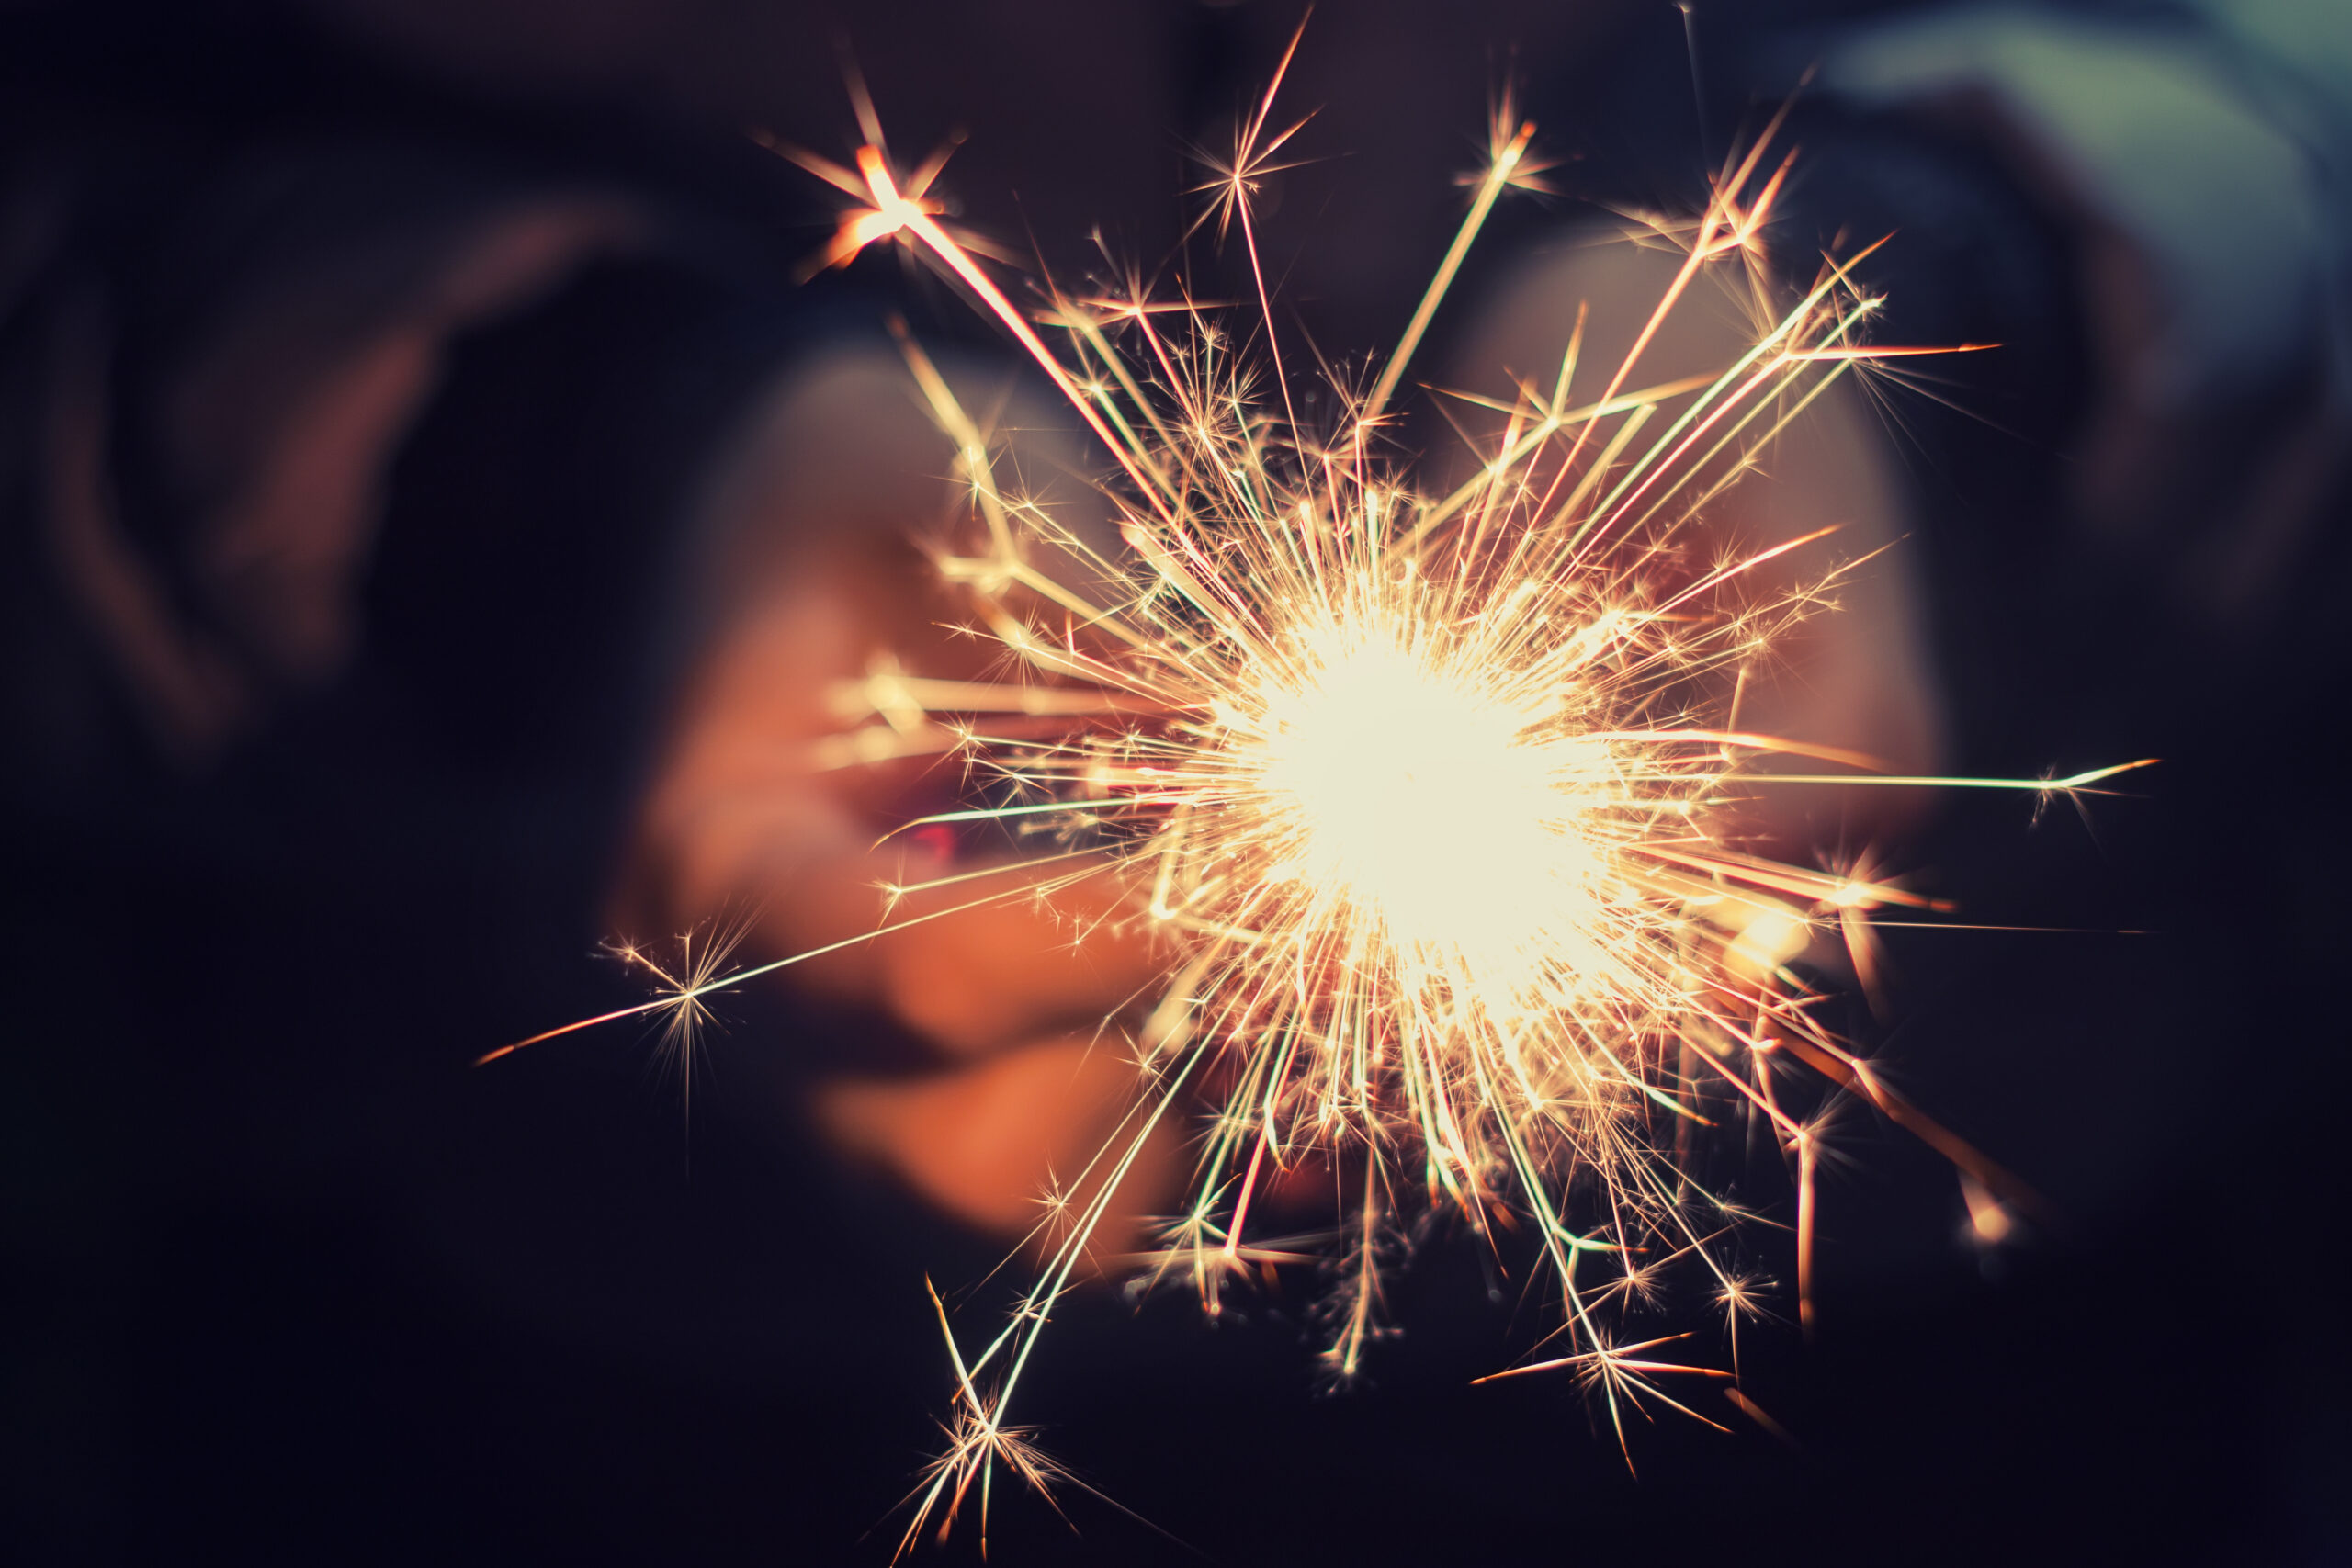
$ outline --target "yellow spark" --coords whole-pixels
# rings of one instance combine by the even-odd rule
[[[2124,768],[2031,781],[1885,777],[1865,758],[1738,729],[1736,683],[1777,632],[1823,607],[1838,572],[1778,597],[1749,592],[1758,564],[1822,535],[1741,557],[1695,547],[1704,510],[1828,384],[1912,348],[1872,349],[1857,336],[1875,305],[1838,260],[1718,375],[1643,388],[1638,363],[1662,323],[1710,265],[1757,268],[1763,224],[1790,171],[1757,143],[1727,164],[1699,221],[1656,231],[1687,254],[1679,275],[1596,398],[1573,405],[1574,346],[1548,393],[1527,389],[1473,478],[1444,497],[1420,495],[1381,446],[1389,400],[1496,200],[1542,167],[1506,102],[1463,227],[1375,383],[1321,428],[1302,424],[1280,363],[1251,223],[1251,196],[1297,128],[1272,130],[1271,88],[1215,173],[1207,215],[1250,245],[1265,360],[1244,360],[1196,301],[1053,296],[1035,317],[1017,309],[924,196],[936,168],[894,173],[869,109],[854,169],[778,149],[856,200],[821,265],[892,239],[956,276],[1018,342],[1112,455],[1125,558],[1113,559],[997,481],[987,446],[917,344],[900,341],[986,525],[976,551],[938,559],[1022,675],[1001,682],[931,681],[884,665],[831,694],[845,726],[874,721],[836,761],[957,749],[1023,798],[923,819],[1018,821],[1051,829],[1044,854],[1102,875],[1102,843],[1179,958],[1159,1007],[1132,1039],[1136,1105],[1091,1166],[1046,1195],[1047,1263],[1004,1327],[969,1358],[939,1308],[957,1382],[946,1447],[918,1488],[902,1549],[985,1501],[998,1467],[1040,1488],[1064,1475],[1003,1417],[1031,1354],[1153,1129],[1203,1091],[1214,1097],[1192,1198],[1141,1270],[1144,1286],[1182,1278],[1213,1313],[1229,1286],[1301,1254],[1249,1235],[1264,1184],[1312,1151],[1342,1172],[1348,1218],[1326,1367],[1351,1379],[1381,1327],[1380,1273],[1416,1188],[1480,1228],[1505,1221],[1532,1230],[1566,1347],[1510,1372],[1568,1371],[1623,1430],[1624,1413],[1669,1397],[1662,1377],[1733,1375],[1639,1354],[1671,1341],[1623,1342],[1610,1314],[1687,1262],[1706,1273],[1730,1324],[1760,1312],[1764,1280],[1742,1271],[1722,1238],[1738,1214],[1696,1185],[1678,1150],[1730,1108],[1770,1126],[1797,1182],[1797,1319],[1809,1329],[1822,1125],[1783,1104],[1784,1075],[1800,1069],[1917,1133],[1962,1169],[1974,1233],[1992,1242],[2033,1199],[2012,1176],[1911,1106],[1815,1020],[1815,997],[1789,968],[1818,931],[1838,930],[1861,960],[1871,910],[1944,908],[1856,864],[1838,874],[1779,863],[1725,838],[1724,803],[1785,783],[2005,788],[2079,797]],[[1773,750],[1812,755],[1842,773],[1748,774],[1744,759]],[[1045,545],[1084,562],[1098,586],[1082,591],[1039,570]],[[682,985],[665,1007],[813,955]],[[1051,894],[1056,880],[1012,879],[972,901]],[[1068,335],[1068,358],[1048,348],[1032,320]],[[1032,726],[991,738],[988,716]],[[1780,1429],[1734,1388],[1735,1406]]]

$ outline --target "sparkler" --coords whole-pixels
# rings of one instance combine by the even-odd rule
[[[1136,1043],[1136,1102],[1057,1215],[1044,1266],[1000,1332],[970,1349],[938,1309],[956,1381],[943,1449],[918,1485],[901,1549],[988,1503],[998,1470],[1041,1487],[1068,1478],[1011,1418],[1022,1375],[1151,1134],[1199,1099],[1211,1104],[1190,1200],[1141,1263],[1141,1288],[1182,1280],[1212,1314],[1236,1282],[1298,1254],[1252,1235],[1252,1205],[1279,1173],[1315,1158],[1340,1174],[1349,1214],[1322,1358],[1335,1381],[1355,1378],[1381,1325],[1381,1272],[1420,1206],[1531,1229],[1561,1314],[1549,1355],[1498,1375],[1568,1371],[1623,1431],[1627,1410],[1653,1401],[1713,1422],[1668,1388],[1677,1376],[1723,1379],[1736,1407],[1771,1425],[1727,1371],[1668,1359],[1669,1338],[1623,1342],[1618,1312],[1672,1266],[1699,1269],[1734,1325],[1759,1298],[1728,1242],[1739,1213],[1696,1179],[1691,1135],[1733,1110],[1770,1129],[1796,1171],[1799,1314],[1808,1324],[1822,1127],[1786,1093],[1791,1070],[1853,1092],[1958,1166],[1980,1234],[1996,1236],[2031,1195],[2001,1168],[1910,1105],[1815,1017],[1821,997],[1790,964],[1825,929],[1865,958],[1872,911],[1945,908],[1882,876],[1807,870],[1749,852],[1728,827],[1745,794],[1785,783],[2090,792],[2121,767],[2052,781],[1883,777],[1867,758],[1739,729],[1739,680],[1795,624],[1821,610],[1848,565],[1791,593],[1752,590],[1767,564],[1821,534],[1742,556],[1711,544],[1702,519],[1773,438],[1841,377],[1925,350],[1865,344],[1877,300],[1835,259],[1717,375],[1644,386],[1641,361],[1658,328],[1710,267],[1742,266],[1758,304],[1770,298],[1758,241],[1791,165],[1765,162],[1770,130],[1722,171],[1696,223],[1657,228],[1686,258],[1630,352],[1582,401],[1581,322],[1550,386],[1491,406],[1504,428],[1472,478],[1444,495],[1417,491],[1385,446],[1391,400],[1477,232],[1501,195],[1538,184],[1532,130],[1503,106],[1462,229],[1380,375],[1322,427],[1302,422],[1280,367],[1273,307],[1257,260],[1250,198],[1294,131],[1272,123],[1279,69],[1210,187],[1207,220],[1238,231],[1251,261],[1261,346],[1251,355],[1192,299],[1042,291],[1034,311],[1017,306],[926,198],[940,160],[901,175],[862,90],[854,167],[777,147],[854,200],[821,265],[893,240],[946,272],[1011,333],[1112,456],[1125,556],[1114,559],[997,479],[989,446],[916,344],[900,334],[911,374],[957,454],[983,538],[938,560],[1012,666],[1002,682],[938,682],[882,670],[840,694],[854,720],[824,759],[839,766],[928,752],[963,755],[991,800],[909,826],[997,823],[1036,847],[1031,879],[836,943],[842,947],[992,900],[1122,875],[1135,887],[1125,918],[1165,934],[1178,959]],[[520,1043],[640,1012],[691,1024],[707,995],[831,950],[744,969],[696,966],[653,1001]],[[1811,756],[1822,773],[1750,773],[1762,753]],[[1061,581],[1037,561],[1081,560],[1091,581]]]

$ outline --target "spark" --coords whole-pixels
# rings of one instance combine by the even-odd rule
[[[676,958],[664,961],[646,945],[633,942],[607,942],[604,951],[628,967],[650,976],[658,987],[654,999],[569,1024],[485,1053],[473,1065],[483,1066],[527,1047],[600,1024],[634,1017],[649,1018],[660,1023],[655,1057],[676,1073],[690,1111],[695,1063],[706,1032],[717,1023],[707,998],[741,983],[742,975],[729,966],[734,954],[757,922],[757,910],[745,910],[681,933],[674,940]]]
[[[1793,546],[1729,555],[1704,530],[1710,507],[1830,385],[1923,349],[1865,341],[1878,302],[1835,257],[1791,300],[1773,294],[1760,238],[1792,164],[1766,162],[1771,130],[1727,161],[1696,221],[1650,225],[1685,260],[1625,356],[1582,401],[1581,327],[1550,385],[1488,406],[1504,426],[1465,482],[1424,494],[1385,446],[1393,396],[1483,225],[1505,192],[1535,185],[1534,129],[1501,102],[1459,233],[1371,387],[1329,382],[1339,412],[1306,423],[1281,363],[1250,204],[1300,126],[1276,127],[1272,85],[1213,169],[1203,222],[1242,236],[1255,284],[1257,356],[1197,300],[1144,286],[1016,305],[926,196],[940,159],[900,177],[862,91],[854,168],[777,147],[854,201],[819,266],[888,241],[947,274],[1014,338],[1110,453],[1125,555],[1114,559],[997,479],[986,443],[917,344],[899,333],[910,373],[970,483],[978,536],[938,558],[1013,670],[1003,682],[933,682],[884,665],[832,694],[849,735],[839,765],[924,750],[956,755],[1019,797],[921,819],[1020,824],[1079,876],[1125,875],[1133,908],[1179,955],[1158,1006],[1131,1036],[1137,1098],[1094,1160],[1046,1195],[1041,1268],[1005,1325],[970,1354],[933,1293],[956,1381],[945,1445],[911,1496],[902,1551],[970,1510],[984,1522],[997,1472],[1044,1490],[1069,1479],[1009,1416],[1025,1368],[1155,1128],[1208,1100],[1190,1198],[1136,1265],[1138,1292],[1182,1281],[1210,1313],[1254,1277],[1336,1249],[1324,1367],[1350,1382],[1384,1330],[1383,1275],[1425,1209],[1532,1234],[1558,1350],[1495,1375],[1568,1374],[1607,1416],[1631,1464],[1624,1418],[1660,1404],[1717,1425],[1668,1390],[1675,1378],[1727,1382],[1733,1407],[1785,1435],[1736,1385],[1737,1320],[1762,1314],[1767,1283],[1735,1255],[1739,1212],[1698,1179],[1693,1136],[1738,1113],[1771,1134],[1796,1183],[1796,1318],[1810,1333],[1825,1106],[1846,1095],[1919,1135],[1962,1172],[1973,1232],[1989,1245],[2035,1202],[2025,1185],[1915,1107],[1816,1019],[1822,997],[1792,966],[1818,938],[1844,942],[1869,985],[1874,911],[1945,909],[1860,858],[1836,871],[1785,864],[1741,847],[1739,803],[1783,784],[2003,789],[2079,801],[2139,763],[2025,781],[1886,775],[1868,758],[1739,729],[1736,694],[1750,665],[1827,601],[1853,561],[1783,593],[1756,589],[1759,566]],[[1730,266],[1760,304],[1752,345],[1715,375],[1645,386],[1644,352],[1702,275]],[[1616,1316],[1662,1291],[1669,1268],[1701,1272],[1732,1334],[1733,1371],[1655,1355],[1685,1336],[1625,1341]],[[1338,1248],[1253,1234],[1270,1182],[1313,1161],[1339,1174]],[[520,1042],[660,1008],[688,1018],[703,996],[816,954],[671,983],[666,998]],[[988,888],[997,867],[940,879],[978,883],[968,904],[1052,895],[1054,877]],[[1808,756],[1839,772],[1755,772],[1772,754]],[[1080,559],[1093,586],[1054,580],[1038,560]]]

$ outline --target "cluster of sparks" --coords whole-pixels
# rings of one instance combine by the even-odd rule
[[[1000,1331],[971,1348],[940,1312],[956,1378],[944,1446],[914,1493],[903,1547],[987,1503],[998,1470],[1043,1488],[1068,1477],[1011,1418],[1023,1372],[1156,1128],[1206,1105],[1190,1201],[1156,1234],[1140,1284],[1187,1283],[1212,1314],[1235,1284],[1302,1254],[1250,1231],[1252,1200],[1302,1164],[1335,1173],[1348,1221],[1331,1247],[1324,1360],[1335,1382],[1356,1377],[1383,1326],[1382,1269],[1432,1213],[1532,1234],[1558,1327],[1520,1367],[1573,1374],[1612,1424],[1655,1402],[1709,1419],[1671,1380],[1710,1377],[1762,1422],[1729,1371],[1683,1362],[1622,1325],[1670,1266],[1693,1269],[1735,1324],[1765,1289],[1735,1255],[1736,1209],[1697,1178],[1693,1134],[1734,1113],[1770,1130],[1795,1172],[1799,1314],[1808,1320],[1820,1096],[1790,1093],[1792,1073],[1864,1100],[1955,1162],[1980,1232],[1994,1236],[2030,1193],[1894,1092],[1816,1018],[1820,996],[1790,964],[1822,931],[1865,953],[1873,910],[1937,906],[1886,879],[1791,866],[1740,847],[1739,800],[1786,782],[2085,790],[2120,768],[2060,780],[1888,779],[1865,758],[1739,730],[1739,685],[1790,626],[1826,606],[1838,577],[1760,593],[1760,567],[1820,535],[1740,555],[1709,540],[1708,507],[1812,400],[1856,368],[1921,350],[1869,346],[1862,334],[1878,302],[1834,259],[1792,300],[1772,301],[1758,242],[1790,165],[1765,161],[1769,133],[1723,169],[1697,221],[1657,228],[1686,258],[1628,356],[1599,376],[1578,362],[1581,325],[1551,381],[1491,407],[1502,431],[1467,481],[1443,495],[1416,491],[1389,450],[1390,400],[1480,225],[1506,190],[1537,184],[1528,127],[1502,109],[1463,226],[1402,341],[1368,389],[1331,384],[1339,412],[1312,426],[1295,414],[1261,274],[1251,352],[1193,299],[1040,292],[1017,307],[926,197],[939,161],[901,176],[863,95],[855,168],[778,148],[855,200],[823,263],[893,240],[947,272],[1014,337],[1113,456],[1124,553],[1103,551],[998,480],[989,444],[911,342],[908,361],[971,487],[977,544],[939,561],[1006,657],[1001,681],[944,682],[884,670],[851,690],[839,763],[931,751],[965,758],[987,802],[926,822],[998,821],[1035,852],[1008,897],[1045,897],[1082,877],[1127,878],[1129,909],[1177,955],[1155,1009],[1135,1030],[1136,1101],[1044,1238],[1045,1264]],[[1747,352],[1706,378],[1643,386],[1644,348],[1704,272],[1740,266],[1759,322]],[[1270,88],[1212,186],[1208,215],[1255,251],[1250,198],[1293,131],[1273,126]],[[729,971],[721,954],[640,1009],[690,1025],[709,992],[816,954]],[[1823,771],[1754,773],[1746,761],[1767,751],[1815,758]],[[1049,575],[1038,560],[1084,561],[1080,583]]]

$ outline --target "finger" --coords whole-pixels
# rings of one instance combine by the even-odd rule
[[[880,1007],[945,1053],[967,1055],[990,1052],[1052,1029],[1095,1027],[1136,1001],[1161,974],[1167,962],[1127,879],[1114,863],[1096,854],[954,872],[944,885],[905,890],[905,863],[868,853],[797,869],[763,925],[763,941],[777,951],[808,951],[865,931],[876,938],[825,954],[794,972],[799,987],[834,999]]]
[[[986,1059],[912,1078],[835,1080],[819,1089],[812,1103],[820,1127],[841,1152],[888,1175],[922,1200],[973,1227],[1006,1237],[1029,1236],[1034,1249],[1046,1251],[1060,1239],[1067,1216],[1082,1212],[1102,1186],[1139,1124],[1126,1117],[1139,1089],[1136,1071],[1111,1043],[1088,1034],[1049,1038]],[[1091,1251],[1102,1258],[1135,1249],[1142,1216],[1164,1207],[1176,1185],[1182,1151],[1177,1134],[1164,1121],[1144,1144],[1091,1238]]]
[[[1834,525],[1835,533],[1781,553],[1731,584],[1729,603],[1788,606],[1777,635],[1724,690],[1706,695],[1729,728],[1870,755],[1896,773],[1935,773],[1942,756],[1943,717],[1924,634],[1917,546],[1903,539],[1906,504],[1883,434],[1858,387],[1839,382],[1791,420],[1745,475],[1701,514],[1709,549],[1752,557]],[[1621,243],[1586,243],[1535,257],[1488,299],[1486,312],[1467,336],[1454,385],[1508,400],[1515,376],[1550,388],[1584,310],[1577,387],[1594,397],[1625,358],[1682,265],[1679,253]],[[1757,341],[1756,301],[1718,288],[1711,270],[1683,299],[1645,346],[1627,384],[1662,385],[1724,370]],[[1925,803],[1912,791],[1757,784],[1745,825],[1770,839],[1868,838],[1894,829]],[[1770,754],[1745,759],[1747,772],[1765,775],[1782,765]]]

